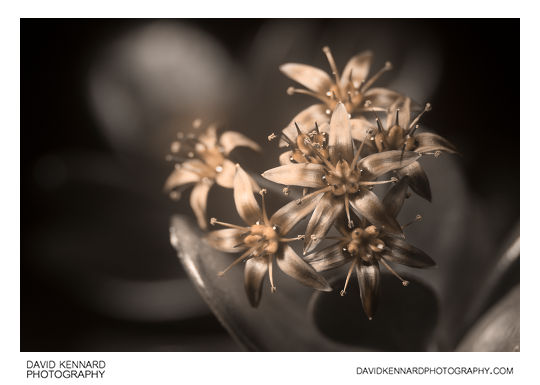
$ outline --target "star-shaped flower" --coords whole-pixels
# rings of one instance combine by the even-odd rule
[[[309,65],[296,63],[287,63],[280,66],[280,70],[288,77],[306,87],[306,89],[298,89],[290,86],[287,92],[291,95],[297,93],[313,96],[321,102],[310,106],[294,117],[289,125],[282,132],[292,138],[294,132],[293,121],[304,127],[310,127],[315,120],[321,124],[329,120],[331,113],[336,107],[339,102],[343,103],[348,113],[355,116],[366,111],[384,111],[398,100],[404,99],[400,93],[384,88],[370,88],[381,75],[392,68],[390,62],[386,62],[383,68],[370,78],[368,76],[373,56],[372,51],[364,51],[354,56],[349,60],[341,74],[338,70],[332,54],[329,47],[324,47],[323,51],[327,57],[333,76],[318,68]]]
[[[232,150],[239,146],[248,147],[256,151],[260,151],[259,145],[238,132],[230,131],[223,132],[218,139],[216,126],[212,124],[198,137],[192,134],[186,136],[180,133],[178,139],[172,143],[170,159],[176,162],[175,168],[166,181],[164,187],[165,191],[171,193],[172,197],[179,197],[181,191],[194,184],[190,199],[190,204],[197,218],[199,226],[203,229],[207,229],[206,209],[208,192],[215,182],[224,188],[232,188],[235,171],[235,165],[228,157]],[[200,121],[194,121],[194,127],[198,128]]]
[[[337,227],[342,236],[334,237],[338,242],[304,258],[319,272],[330,270],[350,263],[344,287],[340,294],[344,296],[353,270],[356,271],[360,292],[361,301],[365,312],[368,318],[372,319],[377,307],[379,294],[380,276],[379,264],[383,265],[393,274],[401,280],[403,285],[407,286],[409,282],[403,278],[391,267],[390,263],[395,263],[417,268],[423,268],[436,265],[434,261],[423,251],[411,245],[401,238],[395,236],[370,223],[365,218],[355,222],[359,224],[351,229],[343,224]],[[390,212],[395,215],[401,206],[407,189],[407,183],[404,178],[392,188],[384,200],[385,204]],[[422,217],[417,216],[417,220]]]
[[[427,103],[422,111],[415,118],[411,120],[411,100],[407,97],[403,103],[396,103],[390,107],[387,117],[386,129],[384,128],[379,119],[376,119],[377,125],[376,135],[372,136],[373,140],[370,144],[374,151],[382,152],[391,150],[412,151],[422,154],[433,154],[437,156],[442,152],[453,153],[457,153],[456,148],[448,141],[444,138],[436,134],[428,132],[416,132],[419,126],[418,123],[423,114],[431,109],[431,105]],[[395,171],[399,177],[406,175],[409,176],[409,183],[412,190],[425,199],[431,202],[431,191],[428,178],[419,162],[414,162],[407,166]]]
[[[234,198],[237,211],[247,226],[240,226],[217,221],[213,218],[211,223],[223,225],[230,228],[211,232],[207,236],[208,242],[214,247],[220,250],[231,253],[242,252],[240,256],[219,275],[223,275],[232,267],[245,260],[245,288],[250,304],[254,307],[258,306],[261,296],[262,285],[267,272],[269,277],[272,292],[276,291],[273,278],[273,266],[274,260],[283,272],[305,285],[319,290],[328,291],[332,289],[325,280],[290,247],[289,243],[304,237],[286,238],[287,234],[297,222],[313,211],[319,199],[315,196],[306,199],[299,205],[295,200],[284,206],[268,218],[264,199],[266,194],[266,190],[260,190],[262,200],[262,211],[253,195],[253,181],[238,164],[234,182]]]
[[[331,117],[327,150],[328,158],[324,155],[320,148],[306,139],[305,143],[313,149],[313,153],[318,156],[321,163],[294,163],[274,168],[264,172],[262,176],[274,182],[289,186],[297,186],[317,189],[301,199],[306,199],[315,196],[322,196],[309,221],[305,236],[304,253],[311,251],[323,238],[338,216],[344,211],[350,221],[350,207],[372,223],[393,234],[402,234],[400,226],[394,218],[388,214],[377,197],[371,190],[374,185],[391,182],[397,180],[376,181],[377,178],[393,170],[405,167],[417,160],[421,156],[414,152],[389,151],[373,154],[360,159],[362,144],[355,151],[348,115],[344,105],[339,103]]]

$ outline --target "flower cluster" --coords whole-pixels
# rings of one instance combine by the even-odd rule
[[[235,206],[245,225],[223,223],[212,217],[210,222],[227,228],[209,232],[206,239],[212,246],[225,252],[241,254],[219,276],[241,262],[245,263],[244,285],[250,304],[255,307],[259,304],[264,280],[268,275],[272,292],[276,291],[273,273],[274,261],[283,272],[303,284],[318,290],[331,291],[331,287],[321,273],[350,263],[341,295],[345,295],[353,269],[357,275],[363,308],[369,320],[375,315],[380,283],[380,265],[400,279],[405,287],[409,282],[392,269],[392,263],[418,268],[432,266],[436,263],[424,252],[405,241],[404,227],[395,220],[409,194],[409,188],[423,198],[432,200],[428,178],[420,163],[422,156],[439,156],[440,152],[457,153],[455,147],[441,136],[420,130],[419,121],[423,114],[432,108],[428,102],[422,110],[406,96],[392,90],[372,87],[376,80],[392,66],[388,63],[372,77],[368,76],[372,58],[372,52],[363,52],[351,58],[340,75],[329,47],[324,49],[333,76],[317,68],[302,64],[288,63],[279,67],[283,73],[302,85],[305,89],[288,88],[288,94],[301,93],[311,95],[320,101],[297,114],[279,135],[279,144],[286,149],[279,157],[279,165],[261,174],[267,180],[284,186],[284,192],[296,186],[304,191],[301,198],[292,200],[270,216],[267,212],[265,202],[267,191],[260,188],[242,167],[227,158],[235,146],[246,146],[259,151],[259,146],[239,133],[225,132],[218,139],[214,125],[202,134],[191,138],[189,143],[174,141],[170,154],[178,163],[164,186],[168,192],[195,183],[190,201],[201,228],[206,228],[205,204],[208,191],[213,182],[227,188],[233,188]],[[298,223],[309,216],[304,234],[293,236],[289,234]],[[382,201],[374,191],[374,185],[390,185]],[[295,241],[303,241],[303,257],[299,256],[289,244]],[[320,248],[320,243],[326,239],[336,241],[329,246]],[[386,124],[382,123],[379,114],[386,114]],[[187,149],[187,157],[181,156],[184,145]],[[338,235],[328,235],[333,227]],[[268,140],[278,137],[275,133]]]

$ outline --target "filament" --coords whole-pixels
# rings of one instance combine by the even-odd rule
[[[398,180],[396,177],[392,177],[390,180],[378,181],[360,181],[359,184],[364,186],[368,186],[375,185],[384,184],[388,183],[395,182]]]
[[[322,188],[304,196],[303,197],[298,199],[297,204],[301,204],[303,200],[305,200],[319,194],[324,193],[331,190],[332,188],[332,186],[327,186],[323,188]]]
[[[273,275],[273,260],[271,256],[268,259],[268,268],[269,278],[271,286],[271,292],[274,293],[276,292],[276,287],[274,286]]]
[[[357,262],[355,258],[352,262],[347,274],[345,283],[343,288],[340,292],[340,295],[343,296],[346,294],[346,289],[348,285],[350,277],[354,268],[355,267]]]
[[[210,224],[213,225],[218,224],[227,227],[245,231],[249,231],[249,228],[247,227],[240,226],[233,224],[231,224],[224,222],[219,221],[215,218],[211,218],[210,220]]]
[[[411,221],[407,223],[400,227],[403,229],[404,229],[409,226],[416,222],[421,221],[423,219],[421,215],[419,214],[417,214],[415,218]]]
[[[392,66],[390,62],[386,62],[384,66],[374,75],[368,80],[364,84],[361,89],[361,92],[365,92],[382,74],[392,69]]]
[[[340,79],[337,67],[331,51],[329,47],[325,46],[324,48],[323,46],[323,51],[325,54],[330,65],[333,74],[335,78],[337,88],[339,94],[339,89]]]
[[[380,260],[387,269],[395,276],[401,281],[403,286],[408,286],[409,282],[401,277],[396,271],[392,269],[390,265],[385,261],[383,257],[380,257]]]
[[[234,263],[232,263],[222,271],[218,272],[218,274],[217,275],[221,277],[222,276],[234,266],[241,262],[242,261],[251,254],[253,253],[254,249],[253,247],[245,252],[239,257],[232,262]]]
[[[430,103],[426,103],[426,104],[422,112],[419,113],[411,123],[410,122],[409,129],[410,129],[416,125],[425,112],[432,110],[430,109],[432,108]]]
[[[265,197],[267,192],[267,190],[265,189],[261,189],[259,193],[261,195],[262,199],[262,207],[263,219],[266,225],[270,225],[270,222],[267,214]]]

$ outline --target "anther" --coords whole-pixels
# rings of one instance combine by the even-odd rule
[[[435,150],[434,157],[437,158],[441,155],[441,151],[437,150],[436,152]]]
[[[171,145],[170,149],[172,153],[177,153],[179,152],[181,147],[181,143],[179,141],[175,141],[171,143]]]
[[[262,196],[266,195],[267,191],[267,190],[263,188],[263,190],[262,188],[259,192],[259,194]]]
[[[290,191],[288,187],[284,187],[282,190],[282,191],[284,194],[284,195],[288,196]]]
[[[210,219],[210,224],[213,225],[215,225],[217,222],[217,218],[213,217]]]
[[[268,137],[268,141],[271,141],[275,139],[276,138],[278,137],[276,135],[273,131]]]
[[[294,95],[295,91],[295,88],[291,86],[292,87],[288,87],[286,93],[289,95]]]
[[[199,119],[195,119],[192,123],[193,128],[197,129],[201,126],[202,122],[202,120],[198,118]]]
[[[169,193],[169,195],[170,199],[174,201],[178,201],[181,197],[181,192],[177,191],[178,190],[174,190]]]
[[[415,126],[423,115],[426,112],[430,111],[432,108],[432,107],[430,103],[426,103],[424,107],[423,111],[421,111],[411,123],[410,122],[409,129]],[[414,131],[415,130],[411,131],[414,132]],[[415,129],[417,128],[416,126]]]

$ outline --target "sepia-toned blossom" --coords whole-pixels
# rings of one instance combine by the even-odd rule
[[[245,261],[244,280],[245,288],[250,304],[254,307],[258,306],[261,296],[261,291],[265,276],[268,275],[272,292],[276,291],[273,276],[273,266],[274,260],[282,271],[303,284],[319,290],[330,291],[331,289],[325,279],[321,276],[292,249],[289,243],[303,238],[303,236],[287,238],[287,234],[297,222],[313,211],[319,199],[315,196],[303,200],[301,204],[293,201],[283,207],[269,217],[266,210],[265,200],[266,190],[261,190],[262,202],[262,211],[253,194],[253,182],[249,176],[238,164],[234,180],[234,200],[239,215],[245,222],[247,226],[239,226],[218,221],[213,218],[210,223],[222,225],[229,228],[210,232],[207,236],[208,242],[214,247],[222,251],[233,253],[243,253],[219,275],[223,275],[231,268],[241,262]]]
[[[418,123],[423,114],[431,109],[431,105],[427,103],[422,111],[415,118],[411,120],[411,100],[407,97],[403,103],[395,103],[388,111],[386,127],[385,129],[377,117],[377,129],[372,142],[368,142],[374,151],[382,152],[394,150],[407,151],[413,151],[422,154],[433,154],[437,156],[442,152],[453,153],[457,153],[456,148],[448,141],[442,137],[436,134],[428,132],[418,132]],[[428,178],[419,162],[414,162],[409,165],[396,171],[397,175],[400,177],[405,175],[409,176],[409,183],[412,190],[425,199],[431,201],[431,191]]]
[[[360,220],[356,220],[352,229],[347,226],[345,220],[337,227],[341,236],[328,238],[336,239],[337,242],[304,258],[319,272],[322,272],[340,267],[350,262],[350,264],[343,289],[340,294],[345,295],[353,270],[355,270],[359,286],[361,301],[366,315],[371,320],[375,313],[378,303],[380,280],[380,264],[399,279],[405,287],[410,283],[403,278],[391,267],[392,263],[418,268],[423,268],[436,265],[434,261],[423,251],[411,245],[401,238],[387,232],[383,229],[374,225],[364,218]],[[384,202],[391,215],[396,216],[402,204],[407,188],[406,176],[393,187],[385,197]],[[417,216],[417,220],[422,217]]]
[[[180,133],[178,139],[171,144],[171,153],[168,158],[175,162],[175,168],[166,181],[163,189],[173,197],[179,197],[181,192],[190,186],[194,185],[190,198],[190,204],[199,224],[202,229],[207,229],[206,209],[208,192],[215,183],[226,188],[232,188],[235,171],[235,165],[228,157],[232,150],[239,146],[248,147],[256,151],[260,151],[259,145],[238,132],[230,131],[225,131],[218,137],[216,125],[212,124],[204,132],[197,136],[193,134],[186,135]],[[194,122],[194,128],[198,128],[201,122],[198,120]]]
[[[350,221],[350,208],[373,224],[390,233],[402,235],[401,228],[393,216],[388,214],[377,197],[371,190],[374,185],[393,182],[397,179],[376,181],[377,178],[391,171],[408,166],[420,157],[418,153],[407,151],[388,151],[374,154],[361,158],[362,144],[355,150],[347,111],[342,103],[338,104],[331,117],[328,140],[326,148],[328,156],[319,145],[311,143],[306,136],[305,144],[313,149],[313,154],[319,158],[320,163],[295,163],[284,165],[268,170],[261,175],[267,179],[288,186],[297,186],[316,189],[299,201],[316,196],[322,196],[310,219],[306,231],[304,245],[304,253],[311,251],[323,238],[337,218],[344,212]]]
[[[352,57],[345,66],[341,74],[338,69],[329,47],[324,47],[323,50],[329,63],[332,76],[320,69],[309,65],[296,63],[287,63],[280,66],[280,70],[287,76],[307,88],[299,89],[290,86],[286,92],[291,95],[296,94],[306,94],[312,96],[320,101],[319,103],[309,106],[294,117],[289,125],[282,132],[292,138],[294,131],[292,123],[296,122],[302,127],[310,127],[315,120],[321,124],[329,121],[331,113],[336,107],[338,103],[343,103],[347,112],[355,117],[367,111],[384,111],[397,101],[404,98],[400,93],[384,88],[371,88],[381,75],[392,68],[391,63],[387,62],[374,76],[368,77],[373,56],[372,51],[364,51]],[[366,121],[361,116],[361,122]]]

